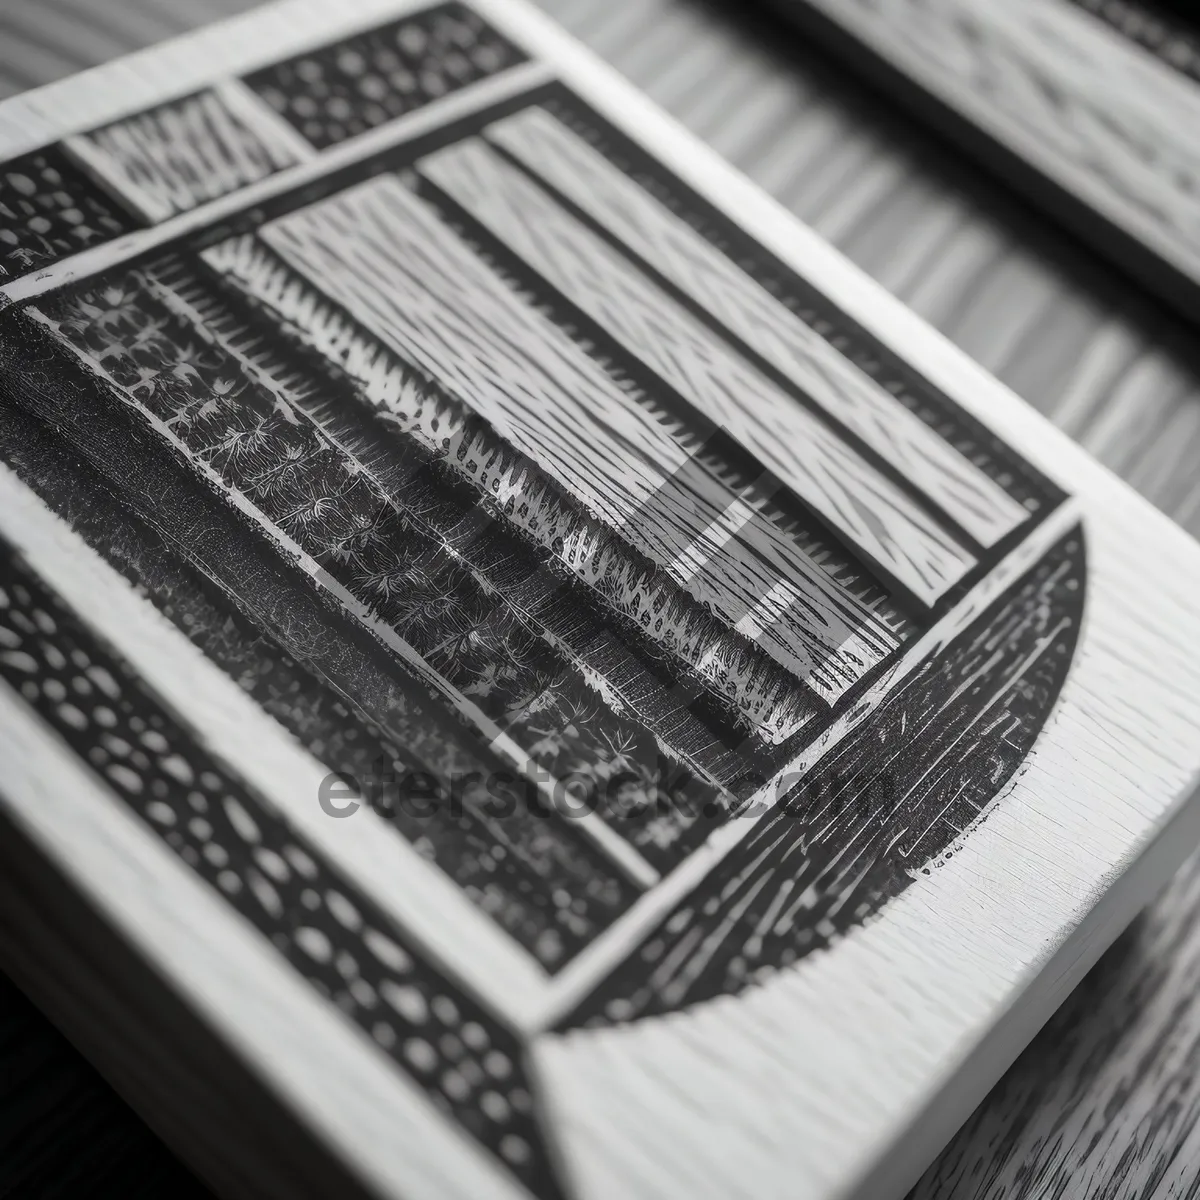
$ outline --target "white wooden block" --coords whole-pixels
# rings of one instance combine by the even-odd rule
[[[811,1200],[901,1195],[1038,1024],[1200,834],[1193,787],[1200,763],[1200,553],[1194,543],[769,200],[518,0],[374,7],[351,23],[310,0],[288,0],[229,27],[0,105],[0,736],[5,837],[50,879],[61,876],[171,986],[179,1029],[205,1030],[253,1074],[264,1111],[298,1123],[353,1194],[657,1198],[754,1193]],[[184,194],[171,138],[141,144],[154,171],[98,125],[158,130],[138,115],[200,93],[233,99],[239,126],[288,149],[270,174],[240,167]],[[179,1112],[171,1128],[212,1123],[178,1149],[223,1178],[252,1157],[214,1117]],[[70,981],[71,954],[49,948],[55,972]]]

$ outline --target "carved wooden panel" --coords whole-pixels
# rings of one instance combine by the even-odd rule
[[[731,1158],[701,1168],[700,1129],[670,1097],[682,1078],[706,1108],[727,1088],[752,1093],[778,1065],[810,1056],[847,1002],[872,1004],[872,990],[819,984],[866,951],[905,989],[949,963],[897,949],[971,928],[993,951],[964,982],[982,1007],[931,1022],[932,1056],[896,1031],[897,1068],[919,1081],[999,1012],[1007,958],[981,882],[989,869],[1016,871],[1031,923],[1017,954],[1038,956],[1073,920],[1053,894],[1038,898],[1025,830],[1082,819],[1067,763],[1086,749],[1106,799],[1078,835],[1156,829],[1190,765],[1176,691],[1192,660],[1159,677],[1155,649],[1180,615],[1193,555],[993,388],[841,272],[826,250],[669,132],[646,134],[638,104],[595,85],[564,50],[569,86],[546,68],[556,43],[518,10],[438,6],[408,17],[382,2],[373,31],[342,30],[306,6],[313,45],[179,86],[228,99],[270,163],[181,201],[160,154],[156,184],[101,129],[153,129],[170,96],[139,113],[90,111],[62,135],[99,199],[125,205],[131,226],[4,285],[5,507],[5,724],[14,761],[13,808],[43,840],[64,810],[35,804],[41,771],[58,772],[60,803],[83,805],[78,837],[98,819],[148,874],[188,892],[205,928],[230,929],[251,993],[303,1009],[300,1025],[247,1018],[264,1062],[391,1191],[426,1188],[440,1161],[463,1193],[661,1194],[639,1146],[642,1107],[663,1112],[663,1153],[681,1178],[720,1191],[736,1161],[804,1175],[813,1196],[850,1181],[849,1142],[815,1166],[810,1147],[766,1149],[742,1115],[723,1138]],[[318,131],[262,83],[357,79],[392,42],[430,63],[421,101],[355,124],[331,108]],[[406,1124],[405,1151],[328,1117],[343,1088],[312,1090],[311,1059],[270,1049],[298,1027],[359,1079],[352,1098]],[[1116,759],[1148,718],[1165,730],[1134,803]],[[886,1117],[851,1103],[859,1145],[910,1109],[911,1091],[886,1088]],[[1138,537],[1163,549],[1136,587],[1117,567],[1113,549]],[[94,883],[107,867],[63,837],[62,852]],[[462,39],[511,50],[460,71]],[[810,1101],[799,1084],[781,1094],[791,1123]],[[1091,885],[1107,871],[1108,843],[1087,851]],[[1148,595],[1158,616],[1118,649]],[[143,931],[162,954],[165,924]]]

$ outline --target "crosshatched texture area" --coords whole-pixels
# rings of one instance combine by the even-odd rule
[[[359,781],[366,801],[384,811],[422,854],[453,878],[473,901],[550,971],[561,966],[632,903],[635,891],[616,869],[579,837],[574,823],[547,821],[530,809],[511,772],[462,724],[439,714],[437,702],[395,671],[345,615],[322,603],[304,576],[263,559],[257,533],[217,499],[197,492],[187,463],[174,463],[141,431],[135,411],[112,410],[113,398],[39,337],[37,328],[11,318],[4,324],[6,344],[25,348],[19,376],[33,385],[0,400],[4,431],[3,458],[66,520],[328,768]],[[412,806],[402,803],[398,783],[411,780],[422,799]],[[250,577],[258,581],[252,595],[244,587]]]
[[[132,223],[56,148],[49,148],[0,165],[0,281],[26,273],[129,231]]]
[[[493,537],[503,528],[543,566],[540,574],[555,609],[570,596],[575,609],[574,624],[582,610],[595,607],[605,612],[606,641],[618,640],[629,654],[644,644],[660,670],[668,659],[721,697],[739,728],[776,744],[804,725],[815,711],[808,689],[689,595],[679,583],[538,467],[460,396],[424,377],[257,239],[245,236],[204,251],[205,262],[265,310],[266,321],[349,379],[356,400],[371,413],[372,439],[354,419],[356,405],[321,403],[319,419],[337,424],[352,441],[372,440],[381,445],[376,455],[418,454],[461,484],[494,519]],[[737,762],[700,731],[699,741],[686,730],[672,707],[656,707],[655,721],[672,730],[671,741],[720,780]],[[878,617],[895,644],[906,631],[899,614],[886,610]],[[885,606],[886,596],[878,589],[865,599],[877,609]],[[638,707],[627,683],[621,690]],[[646,701],[650,690],[634,685]],[[536,588],[527,603],[539,601]],[[852,571],[843,568],[843,584]]]
[[[435,8],[248,76],[247,83],[312,145],[321,150],[372,129],[524,59],[524,55],[465,5],[451,4]]]
[[[394,630],[444,679],[450,695],[480,708],[486,722],[502,723],[509,736],[520,740],[541,768],[631,808],[660,809],[686,831],[685,816],[716,802],[722,793],[659,753],[654,734],[615,706],[607,709],[583,672],[601,666],[596,656],[579,664],[561,656],[558,640],[549,640],[504,601],[506,595],[430,534],[429,518],[464,499],[461,494],[438,497],[425,492],[415,512],[382,489],[376,474],[293,405],[290,391],[251,371],[225,345],[205,346],[201,331],[180,315],[180,295],[164,282],[166,267],[114,278],[108,287],[84,291],[63,307],[47,305],[45,317],[155,427],[178,443],[202,480],[211,476],[253,505],[257,519],[283,554],[295,547],[337,584],[343,605],[369,628]],[[619,797],[605,786],[617,775],[625,777]],[[510,589],[523,582],[519,562]]]

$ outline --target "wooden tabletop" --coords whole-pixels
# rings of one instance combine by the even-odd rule
[[[1191,532],[1200,533],[1200,359],[1194,334],[989,178],[967,167],[882,100],[836,70],[775,22],[692,0],[540,0],[544,8],[772,194]],[[975,1113],[914,1191],[914,1200],[1005,1200],[1086,1196],[1098,1200],[1179,1200],[1200,1195],[1200,922],[1200,862],[1197,858],[1106,956]],[[60,1196],[189,1197],[205,1193],[15,988],[0,982],[0,1198]],[[250,6],[247,0],[8,0],[0,9],[0,95],[15,92]]]

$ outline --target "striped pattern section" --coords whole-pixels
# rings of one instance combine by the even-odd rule
[[[445,719],[438,704],[345,616],[332,610],[293,564],[263,556],[260,535],[215,493],[198,491],[189,466],[166,454],[134,409],[114,405],[111,393],[93,385],[62,353],[58,388],[1,401],[5,460],[21,465],[31,486],[92,545],[108,554],[115,567],[329,770],[360,782],[365,802],[390,816],[394,827],[548,971],[556,970],[630,905],[636,889],[568,822],[549,821],[530,808],[514,775],[482,746],[470,726]],[[397,801],[400,782],[416,773],[436,803],[411,807]],[[257,581],[252,595],[244,587],[248,577]]]
[[[811,700],[793,680],[755,647],[732,634],[662,571],[635,554],[611,529],[545,478],[528,458],[507,444],[494,430],[446,392],[422,381],[403,361],[355,323],[256,238],[246,235],[203,251],[204,262],[264,307],[300,344],[314,350],[353,380],[360,401],[375,411],[393,438],[411,441],[473,486],[489,510],[550,554],[560,567],[597,593],[616,614],[644,630],[709,688],[717,691],[752,730],[769,742],[783,741],[811,715]],[[814,690],[838,686],[829,658],[824,673],[808,679]],[[904,628],[897,615],[885,609],[879,615],[894,636]],[[867,601],[879,612],[884,599],[876,594]],[[524,503],[509,505],[508,498],[520,494]]]
[[[529,750],[518,750],[522,726],[552,688],[578,706],[587,703],[587,685],[507,611],[497,620],[498,604],[384,493],[363,465],[298,414],[284,391],[223,353],[206,357],[197,343],[203,340],[185,305],[152,271],[143,279],[131,275],[106,295],[121,297],[119,314],[86,294],[68,303],[61,325],[79,354],[201,477],[217,487],[260,528],[278,554],[299,560],[349,615],[379,639],[457,712],[477,723],[487,740],[508,751],[519,774],[528,774]],[[461,690],[482,648],[497,664],[491,689],[468,701]],[[556,738],[538,756],[550,772],[550,789],[568,746]],[[490,619],[489,636],[477,647],[474,632]],[[516,742],[501,729],[502,721],[512,727]],[[116,331],[128,321],[126,338]]]
[[[451,147],[421,164],[424,173],[618,340],[718,427],[730,434],[864,554],[926,603],[932,604],[974,564],[974,559],[907,496],[876,471],[833,430],[806,411],[623,257],[553,201],[546,193],[478,141]],[[798,561],[781,562],[776,549],[777,577],[787,579],[806,573]],[[753,521],[746,529],[761,537],[765,525]],[[771,555],[771,549],[755,545],[756,553]],[[703,287],[722,286],[720,281],[704,280]],[[910,416],[893,404],[900,419]]]
[[[148,222],[156,223],[228,194],[296,163],[298,155],[287,137],[272,134],[246,103],[237,103],[242,90],[236,85],[220,90],[209,90],[123,120],[68,142],[69,149]]]
[[[720,544],[708,533],[735,497],[717,480],[679,471],[690,458],[689,450],[550,321],[524,304],[414,195],[394,179],[382,177],[265,227],[260,236],[294,267],[402,357],[458,396],[592,512],[662,567],[695,597],[735,626],[780,577],[730,543]],[[855,640],[849,649],[868,665],[871,644],[886,636],[875,616],[844,595],[815,628],[829,630],[834,648]],[[763,649],[802,677],[810,672],[795,656],[808,623],[785,618],[759,642]],[[685,560],[686,551],[707,537],[708,562],[697,572]]]
[[[805,721],[810,710],[789,679],[756,644],[730,633],[731,622],[716,621],[667,571],[631,551],[629,531],[618,537],[612,526],[594,517],[568,490],[554,487],[536,467],[533,455],[511,445],[447,393],[423,396],[404,384],[413,377],[390,350],[346,318],[342,309],[323,300],[313,285],[250,237],[219,245],[203,254],[207,262],[272,311],[292,332],[356,379],[366,402],[386,413],[398,433],[416,439],[488,495],[495,510],[552,553],[564,567],[595,590],[615,612],[652,630],[654,638],[729,700],[767,741],[781,741]],[[898,645],[906,626],[877,590],[863,589],[851,569],[826,552],[821,572],[808,568],[820,606],[810,604],[790,654],[807,653],[804,683],[824,699],[835,699],[869,667]],[[694,558],[681,553],[675,563],[678,577],[698,567]],[[662,502],[645,506],[648,516],[656,516]],[[755,605],[742,603],[739,612],[749,614]]]
[[[625,174],[543,109],[533,109],[501,122],[488,131],[489,137],[545,180],[709,313],[805,394],[817,406],[913,482],[982,545],[991,547],[1026,518],[1024,507],[843,356],[684,221],[657,202]],[[789,447],[804,439],[795,408],[781,397],[772,406],[781,437]]]
[[[631,716],[594,667],[573,659],[564,641],[526,622],[518,608],[442,543],[423,514],[431,505],[427,493],[411,510],[392,496],[368,464],[316,423],[283,384],[225,345],[200,333],[199,315],[173,283],[179,269],[165,264],[112,281],[101,293],[82,293],[34,315],[64,333],[79,358],[139,416],[167,454],[175,454],[257,528],[268,552],[300,565],[352,625],[383,643],[394,663],[443,700],[449,719],[469,722],[518,777],[529,781],[528,794],[551,814],[561,801],[565,779],[599,811],[573,812],[573,827],[643,887],[694,847],[734,804],[733,796],[699,779]],[[463,499],[452,494],[435,501],[447,512]],[[388,722],[387,710],[368,713],[381,724]]]
[[[489,482],[497,473],[487,454],[485,430],[460,455],[444,444],[447,433],[471,436],[450,402],[432,391],[407,367],[382,351],[378,360],[421,435],[401,433],[398,406],[379,410],[369,402],[364,412],[357,392],[280,353],[274,325],[230,313],[229,298],[181,269],[172,272],[171,286],[196,327],[232,355],[245,371],[268,380],[369,475],[380,493],[475,575],[481,586],[495,595],[496,610],[510,611],[562,649],[582,673],[594,673],[621,710],[634,714],[704,773],[731,780],[741,763],[685,705],[695,690],[677,684],[663,667],[661,653],[637,622],[615,627],[597,600],[519,538],[504,504],[490,499]],[[738,694],[746,733],[763,734],[751,715],[772,717],[772,732],[786,737],[804,726],[815,712],[809,696],[781,674],[764,669],[737,675],[746,685]],[[716,668],[751,656],[712,621],[704,655]],[[563,501],[549,494],[526,521],[552,541],[565,535],[556,518]],[[737,673],[726,667],[712,678],[720,681]],[[719,715],[732,724],[737,716],[727,711]],[[456,474],[475,488],[461,487]]]

